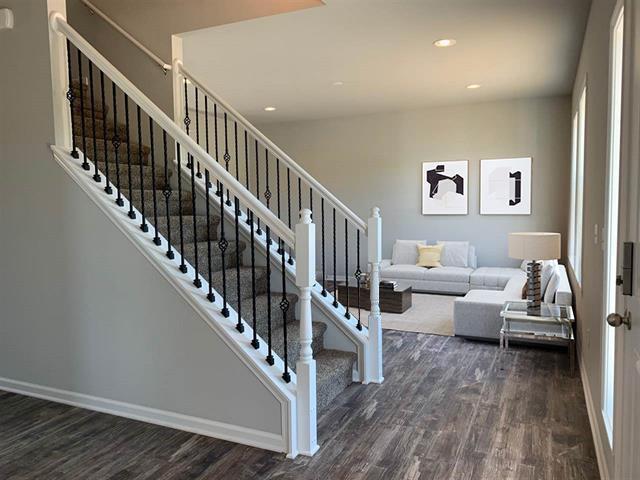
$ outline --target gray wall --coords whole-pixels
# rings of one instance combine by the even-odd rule
[[[403,112],[292,123],[272,123],[259,126],[265,133],[363,219],[368,217],[371,206],[380,206],[383,218],[383,254],[389,259],[394,239],[468,240],[476,246],[480,265],[517,265],[518,261],[507,258],[507,232],[523,230],[557,231],[566,236],[568,191],[570,168],[570,98],[562,96],[442,107]],[[532,216],[484,216],[479,214],[479,187],[480,159],[513,157],[531,156],[533,173]],[[421,212],[421,164],[425,161],[469,160],[469,216],[423,216]]]
[[[4,63],[0,83],[3,104],[0,110],[0,251],[4,252],[0,277],[0,377],[182,413],[277,433],[281,431],[279,402],[204,323],[170,285],[100,211],[53,159],[48,144],[53,142],[53,128],[46,0],[4,0],[2,5],[15,10],[16,30],[0,32],[0,57]]]
[[[577,284],[572,268],[568,268],[576,300],[576,313],[578,320],[578,343],[584,369],[589,380],[600,436],[604,446],[609,472],[613,472],[613,459],[610,451],[601,414],[602,381],[603,291],[603,252],[600,242],[594,243],[594,228],[602,229],[605,219],[605,195],[607,150],[608,82],[610,47],[610,22],[616,0],[593,0],[573,95],[574,109],[578,102],[585,76],[587,80],[586,133],[584,178],[583,251],[582,286]]]

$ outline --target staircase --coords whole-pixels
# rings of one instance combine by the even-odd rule
[[[119,174],[124,197],[139,211],[152,212],[156,209],[157,221],[153,217],[147,220],[149,229],[168,239],[170,226],[174,236],[182,224],[184,248],[184,261],[192,265],[196,265],[196,249],[199,253],[197,260],[199,269],[204,279],[211,275],[213,289],[219,292],[223,291],[223,276],[226,281],[230,308],[243,312],[248,323],[253,324],[252,311],[255,315],[256,335],[265,340],[269,333],[269,316],[278,325],[271,330],[272,349],[278,355],[284,358],[285,332],[281,323],[282,313],[278,300],[270,299],[267,290],[267,266],[246,266],[244,260],[248,246],[246,241],[229,240],[223,254],[218,248],[212,249],[210,270],[207,254],[210,243],[216,244],[219,239],[221,216],[214,214],[207,215],[193,211],[192,192],[183,191],[181,197],[173,194],[166,203],[162,192],[176,179],[159,168],[152,168],[150,157],[151,149],[149,145],[141,145],[132,140],[126,144],[127,128],[125,124],[115,123],[108,117],[109,107],[103,108],[95,93],[93,101],[88,87],[75,80],[72,85],[75,98],[72,119],[76,145],[85,146],[88,158],[96,160],[100,175],[107,175],[113,183]],[[317,407],[320,412],[342,391],[352,383],[352,373],[356,357],[355,353],[323,348],[326,323],[314,321],[312,325],[312,348],[317,367]],[[291,307],[287,311],[287,348],[289,368],[294,371],[300,352],[300,325],[294,312],[298,297],[294,294],[286,294]],[[129,149],[131,164],[123,160],[117,169],[114,161],[116,150],[112,141],[115,135],[124,141],[119,150],[121,155]],[[128,195],[127,186],[130,178],[133,193]],[[130,125],[129,138],[137,138]],[[108,165],[105,161],[105,133],[106,138]],[[272,292],[279,299],[278,291]]]
[[[235,374],[220,383],[230,398],[242,398],[242,406],[228,408],[228,403],[213,404],[198,418],[172,417],[171,426],[192,431],[195,422],[213,436],[295,455],[313,455],[317,450],[317,417],[352,381],[382,383],[382,343],[378,287],[381,244],[381,218],[375,207],[367,223],[354,213],[223,100],[208,90],[176,60],[172,66],[175,117],[171,119],[67,23],[62,14],[52,10],[49,17],[55,135],[56,144],[51,147],[56,160],[100,209],[150,261],[226,349],[215,351],[226,361],[210,367],[222,370],[231,361],[246,383],[237,383]],[[365,325],[359,304],[367,266],[369,270],[371,311]],[[338,279],[345,284],[344,297],[338,298]],[[248,392],[261,395],[261,404]]]

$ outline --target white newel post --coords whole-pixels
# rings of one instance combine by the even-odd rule
[[[318,450],[317,437],[316,386],[316,364],[313,358],[312,343],[311,289],[315,283],[315,226],[311,220],[311,212],[308,208],[300,211],[300,220],[295,229],[296,284],[300,292],[299,302],[300,308],[300,342],[301,346],[300,355],[296,365],[297,389],[297,415],[298,431],[297,435],[299,452],[304,455],[312,455]]]
[[[383,383],[382,348],[382,338],[381,317],[379,303],[379,280],[381,257],[381,249],[382,227],[379,207],[373,207],[371,216],[368,220],[368,259],[370,267],[370,302],[371,306],[368,321],[369,343],[369,354],[366,382]]]
[[[69,88],[67,56],[66,39],[63,35],[56,32],[50,27],[49,30],[49,42],[53,100],[53,109],[55,141],[56,145],[65,148],[70,154],[72,145],[71,132],[71,115],[67,93]],[[47,9],[50,25],[57,17],[66,20],[66,4],[65,0],[47,0]]]

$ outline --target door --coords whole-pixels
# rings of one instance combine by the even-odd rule
[[[614,466],[613,479],[640,479],[640,276],[640,194],[640,52],[636,47],[640,41],[640,8],[637,0],[627,0],[615,10],[612,21],[609,128],[609,149],[605,243],[605,283],[604,300],[608,323],[603,324],[603,415],[612,447]],[[616,282],[616,274],[625,282]],[[624,275],[625,268],[634,267]]]

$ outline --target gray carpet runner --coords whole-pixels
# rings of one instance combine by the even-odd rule
[[[164,164],[161,152],[155,152],[155,193],[158,221],[154,226],[153,208],[154,202],[153,186],[154,177],[150,163],[150,147],[138,145],[135,106],[130,105],[130,148],[132,195],[128,191],[129,173],[127,162],[126,127],[120,123],[116,128],[121,142],[119,151],[120,194],[127,199],[141,212],[143,207],[141,185],[144,191],[144,210],[151,233],[157,226],[159,234],[167,238],[169,224],[171,228],[171,243],[177,259],[180,260],[179,228],[180,215],[182,211],[185,261],[195,267],[195,253],[197,247],[199,272],[203,280],[207,280],[209,272],[207,250],[211,239],[211,274],[213,288],[221,295],[223,290],[222,254],[217,245],[220,222],[220,215],[210,215],[208,230],[206,216],[196,214],[195,230],[189,182],[183,182],[182,203],[175,188],[169,202],[169,222],[167,222],[167,209],[162,191],[165,185]],[[112,143],[114,132],[113,118],[108,116],[109,108],[102,109],[96,92],[94,110],[97,143],[94,152],[92,112],[89,93],[84,91],[84,110],[80,108],[80,86],[75,82],[74,91],[76,97],[72,116],[76,144],[81,151],[83,147],[82,126],[83,117],[87,158],[98,160],[98,167],[102,175],[106,175],[104,135],[104,119],[107,119],[106,130],[109,180],[116,187],[116,175],[115,148]],[[323,348],[323,341],[326,325],[321,322],[313,322],[313,351],[317,366],[317,407],[320,412],[352,382],[352,370],[356,357],[355,353]],[[237,311],[239,304],[243,320],[249,326],[253,326],[253,304],[252,269],[250,265],[244,265],[240,254],[240,268],[236,269],[236,251],[242,252],[249,247],[245,242],[231,241],[235,233],[227,230],[226,235],[229,245],[224,254],[228,304]],[[279,306],[282,295],[278,291],[277,286],[272,285],[270,306],[267,290],[266,267],[255,266],[256,329],[266,346],[268,335],[268,318],[270,312],[272,327],[272,348],[282,359],[284,354],[284,333],[283,316]],[[290,305],[286,319],[288,364],[293,372],[300,352],[299,335],[300,325],[295,316],[295,308],[298,298],[295,294],[287,294]],[[240,274],[240,296],[237,290],[237,278]],[[118,111],[118,119],[122,122],[124,112]]]

